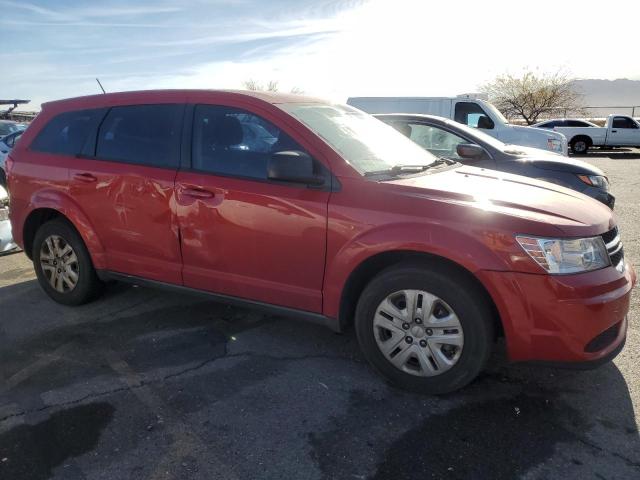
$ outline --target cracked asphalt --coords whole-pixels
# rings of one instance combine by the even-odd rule
[[[614,362],[592,371],[574,371],[506,364],[499,347],[488,370],[465,390],[443,397],[420,396],[393,389],[372,373],[360,355],[353,332],[340,335],[318,326],[218,304],[194,297],[112,283],[101,300],[79,308],[62,307],[47,299],[36,284],[31,264],[22,253],[0,257],[0,479],[414,479],[444,478],[503,479],[640,479],[640,439],[637,426],[640,403],[638,294],[633,296],[627,347]],[[585,159],[606,170],[611,178],[626,255],[639,268],[640,255],[640,154],[620,151],[591,154]]]

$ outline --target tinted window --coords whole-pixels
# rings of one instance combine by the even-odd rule
[[[102,159],[108,159],[160,167],[178,167],[179,160],[183,105],[171,104],[161,105],[141,105],[117,107],[112,108],[103,122],[99,130],[96,156]]]
[[[612,125],[612,128],[619,128],[623,129],[632,128],[638,128],[636,124],[630,118],[624,117],[614,117]]]
[[[52,118],[45,126],[37,136],[31,145],[31,149],[42,152],[58,154],[75,155],[81,153],[86,139],[91,130],[95,127],[100,120],[104,112],[101,108],[100,109],[85,110],[62,113]]]
[[[454,117],[455,121],[474,128],[490,129],[494,129],[494,123],[488,116],[481,106],[473,102],[458,102],[455,106],[455,110]]]
[[[276,126],[260,117],[246,111],[229,107],[218,106],[198,105],[195,110],[193,133],[192,161],[194,169],[226,175],[263,179],[267,179],[267,163],[273,152],[290,150],[304,151],[302,147]]]
[[[591,127],[591,125],[585,122],[577,120],[571,120],[567,121],[567,126],[572,127]]]

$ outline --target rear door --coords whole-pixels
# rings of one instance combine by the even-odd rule
[[[174,182],[180,159],[180,150],[184,108],[184,104],[121,105],[112,107],[106,114],[99,127],[87,142],[84,154],[71,162],[69,186],[72,197],[79,203],[89,218],[106,252],[107,269],[113,271],[176,284],[182,283],[180,250],[174,200]]]
[[[633,146],[640,145],[640,129],[637,123],[627,117],[617,116],[612,118],[612,123],[610,131],[610,138],[607,143],[616,146],[618,145],[623,146]]]
[[[296,133],[268,113],[221,105],[201,104],[194,107],[192,131],[192,169],[178,172],[176,187],[184,266],[183,275],[185,286],[246,299],[319,313],[322,307],[322,286],[324,270],[329,189],[272,181],[267,178],[267,162],[275,151],[306,150],[294,137]]]

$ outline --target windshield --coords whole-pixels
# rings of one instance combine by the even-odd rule
[[[483,102],[482,106],[488,110],[493,114],[494,118],[499,120],[500,122],[504,124],[509,124],[508,120],[504,116],[493,104],[489,103]]]
[[[10,122],[0,122],[0,137],[2,137],[14,132],[20,130],[19,126],[17,124]]]
[[[349,106],[336,104],[281,104],[277,105],[303,123],[324,140],[361,174],[386,170],[398,165],[417,165],[424,166],[434,163],[437,158],[420,147],[390,126],[361,111]]]

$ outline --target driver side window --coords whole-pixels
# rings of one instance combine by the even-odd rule
[[[493,121],[486,113],[481,106],[474,102],[457,102],[455,105],[454,120],[459,123],[461,123],[470,127],[482,129],[493,129],[495,125]]]
[[[250,112],[232,107],[208,105],[196,105],[193,128],[192,165],[195,170],[228,176],[233,176],[266,180],[268,162],[273,153],[283,151],[304,151],[304,149],[288,135],[270,122]]]

